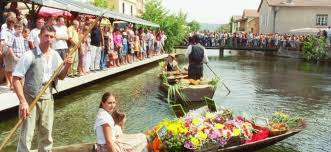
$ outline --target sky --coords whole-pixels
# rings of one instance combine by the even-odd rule
[[[244,9],[258,9],[261,0],[163,0],[163,6],[171,12],[169,13],[178,13],[180,10],[187,13],[187,21],[195,20],[201,23],[224,24],[229,22],[231,16],[236,15],[242,15]]]

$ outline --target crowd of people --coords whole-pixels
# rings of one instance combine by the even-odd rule
[[[19,116],[23,120],[20,131],[17,147],[17,151],[21,152],[30,151],[35,128],[37,128],[39,134],[38,139],[38,151],[46,152],[52,150],[53,144],[52,134],[54,115],[54,100],[51,87],[48,87],[42,95],[38,98],[39,91],[45,86],[60,65],[64,65],[55,79],[63,80],[67,77],[75,77],[82,76],[90,72],[94,72],[131,63],[162,54],[164,53],[163,47],[167,38],[163,31],[158,31],[146,30],[142,28],[137,29],[130,23],[123,27],[116,25],[100,25],[100,21],[84,16],[71,20],[66,20],[63,16],[44,18],[40,17],[35,20],[35,27],[31,29],[32,21],[24,22],[24,20],[16,9],[17,3],[13,2],[10,11],[4,13],[6,17],[5,23],[1,25],[0,42],[0,66],[5,69],[8,88],[14,89],[19,101]],[[117,102],[114,95],[107,91],[103,96],[99,106],[94,127],[97,138],[97,151],[101,152],[118,151],[116,152],[129,151],[147,151],[147,141],[145,134],[123,134],[122,129],[124,125],[126,118],[125,114],[117,111],[115,108]],[[37,97],[38,101],[30,112],[29,108]]]
[[[206,47],[216,47],[220,46],[238,48],[242,47],[251,48],[277,48],[281,47],[296,50],[301,50],[302,44],[306,37],[306,35],[281,34],[275,33],[262,34],[258,34],[242,32],[227,33],[223,32],[199,32],[202,38],[201,44]],[[324,30],[317,33],[317,36],[323,36],[327,38],[331,39],[331,31],[329,26],[328,30]],[[187,40],[185,45],[189,45],[187,44],[190,43],[190,40]],[[190,34],[194,36],[194,33]]]
[[[80,46],[73,53],[74,62],[71,67],[68,76],[73,77],[86,75],[88,73],[128,64],[164,53],[163,47],[167,38],[163,31],[158,30],[156,31],[141,28],[137,29],[130,23],[129,23],[121,28],[117,25],[100,25],[100,21],[93,27],[91,31],[79,45],[79,38],[83,37],[83,33],[86,33],[94,19],[85,16],[81,16],[77,19],[69,20],[62,16],[43,18],[37,18],[35,24],[35,28],[31,28],[32,23],[24,23],[22,18],[18,18],[17,13],[11,12],[6,12],[6,22],[1,25],[1,34],[0,65],[5,68],[6,78],[8,87],[13,88],[12,81],[12,72],[23,54],[28,51],[38,46],[40,42],[39,37],[40,29],[45,25],[52,26],[56,31],[55,39],[52,45],[52,49],[59,53],[62,59],[64,59],[69,50],[76,45]]]

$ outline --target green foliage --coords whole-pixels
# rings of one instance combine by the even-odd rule
[[[201,28],[201,27],[200,23],[194,20],[188,23],[188,24],[190,32],[195,32],[200,30]]]
[[[327,56],[327,52],[326,47],[327,45],[324,37],[321,38],[314,36],[309,35],[303,43],[303,56],[306,60],[311,61],[318,61],[323,59]]]
[[[216,77],[217,78],[214,78],[207,84],[211,85],[212,89],[215,90],[216,90],[216,88],[220,87],[221,84],[223,84],[221,80],[220,79]]]
[[[185,14],[181,12],[177,14],[175,14],[169,15],[169,13],[162,5],[161,0],[150,0],[146,2],[145,7],[145,12],[142,14],[142,18],[149,21],[156,23],[160,25],[160,30],[165,32],[167,39],[164,47],[165,49],[168,53],[172,52],[174,46],[178,45],[185,39],[187,34],[189,33],[188,28],[186,24],[186,14]]]
[[[184,151],[183,144],[184,146],[185,138],[181,135],[179,136],[172,136],[166,137],[166,139],[164,140],[168,151],[173,152],[180,152]]]
[[[224,24],[220,26],[217,30],[217,31],[222,32],[227,32],[227,33],[231,32],[231,25],[233,24],[228,23],[230,24]]]
[[[107,0],[95,0],[95,6],[103,8],[107,8]]]

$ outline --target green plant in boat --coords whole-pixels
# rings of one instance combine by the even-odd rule
[[[215,88],[221,87],[219,86],[223,83],[222,82],[219,78],[216,77],[214,78],[207,84],[211,85],[212,89],[215,90],[217,89]]]
[[[170,85],[167,83],[164,84],[168,86],[168,97],[167,99],[169,104],[173,103],[172,102],[171,99],[174,99],[175,100],[177,95],[178,96],[179,96],[180,99],[186,103],[190,102],[189,101],[189,98],[184,94],[182,93],[181,89],[183,88],[183,84],[179,83],[173,84],[175,85]]]

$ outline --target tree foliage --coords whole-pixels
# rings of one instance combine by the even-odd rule
[[[318,37],[309,35],[303,43],[303,56],[306,60],[311,61],[318,61],[326,58],[327,54],[327,48],[326,50],[327,45],[326,41],[324,37]]]
[[[103,8],[107,8],[108,4],[107,5],[107,0],[95,0],[95,6]]]
[[[189,21],[188,25],[190,28],[190,32],[195,32],[200,30],[201,28],[201,27],[200,23],[194,20],[190,22]]]
[[[188,28],[186,24],[186,14],[185,14],[181,12],[177,14],[169,14],[168,10],[165,9],[162,5],[162,1],[160,0],[150,0],[146,2],[145,7],[145,11],[142,15],[142,18],[149,21],[156,23],[160,25],[160,30],[165,32],[167,39],[164,47],[167,52],[172,52],[173,48],[184,40],[189,31],[188,32]],[[158,30],[156,29],[154,28],[154,30]]]
[[[221,32],[225,32],[230,33],[231,31],[231,23],[227,24],[224,24],[220,26],[217,30],[217,31]]]

